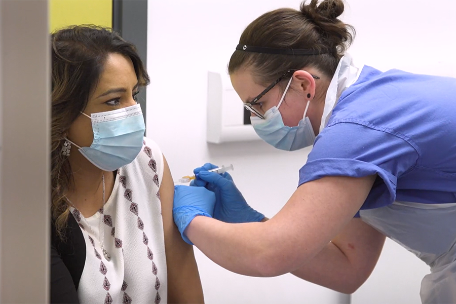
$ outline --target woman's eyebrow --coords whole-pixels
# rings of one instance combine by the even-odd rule
[[[108,90],[97,97],[95,98],[99,98],[113,93],[123,93],[127,91],[127,89],[123,88],[113,88]],[[139,83],[138,83],[133,87],[133,91],[138,88]]]
[[[128,91],[124,88],[113,88],[115,89],[111,89],[103,93],[97,97],[95,98],[99,98],[110,94],[113,93],[125,92]]]

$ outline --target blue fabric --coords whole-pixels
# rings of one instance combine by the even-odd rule
[[[456,78],[413,74],[397,70],[382,72],[366,65],[355,84],[344,91],[335,107],[327,125],[317,137],[307,162],[299,171],[299,185],[326,176],[343,176],[360,177],[374,174],[378,176],[371,191],[361,209],[377,208],[388,205],[397,200],[431,204],[456,202]]]

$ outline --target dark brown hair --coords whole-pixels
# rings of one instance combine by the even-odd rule
[[[344,12],[344,5],[342,0],[324,0],[318,6],[318,0],[311,0],[310,5],[303,1],[299,10],[284,8],[275,10],[265,13],[249,24],[240,37],[239,44],[251,46],[287,49],[307,49],[316,50],[325,54],[305,56],[269,54],[248,52],[237,50],[232,54],[228,66],[229,75],[241,68],[252,68],[256,80],[259,84],[266,85],[271,83],[288,69],[298,69],[311,66],[320,69],[325,76],[332,78],[339,61],[354,38],[355,30],[352,26],[344,23],[337,18]]]
[[[58,233],[63,239],[63,229],[66,224],[69,213],[68,205],[63,196],[66,191],[72,183],[72,173],[68,159],[61,152],[65,134],[78,116],[86,108],[89,97],[96,88],[105,63],[109,54],[116,53],[120,54],[131,60],[140,86],[149,85],[149,77],[138,54],[134,45],[126,41],[110,29],[92,25],[81,25],[68,27],[51,34],[52,87],[51,162],[52,166],[51,171],[51,213]]]

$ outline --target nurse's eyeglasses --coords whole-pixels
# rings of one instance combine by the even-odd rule
[[[244,103],[244,107],[248,110],[253,113],[257,116],[262,119],[265,119],[264,115],[254,108],[255,105],[261,104],[257,101],[261,98],[276,85],[283,80],[287,78],[292,76],[295,71],[299,71],[296,69],[289,69],[275,81],[267,87],[267,88],[251,101],[249,102]],[[320,79],[320,77],[311,74],[311,76],[315,79]]]

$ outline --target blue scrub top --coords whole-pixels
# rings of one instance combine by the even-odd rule
[[[456,203],[456,78],[413,74],[398,70],[382,72],[365,65],[358,80],[343,92],[335,107],[327,125],[317,137],[307,162],[299,171],[299,185],[327,176],[341,176],[360,177],[377,174],[377,178],[361,210],[381,207],[392,204],[395,200],[431,204]]]

